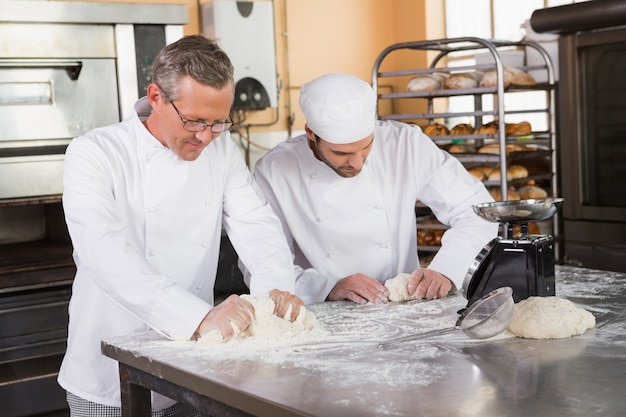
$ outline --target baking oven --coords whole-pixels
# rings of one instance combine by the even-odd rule
[[[626,271],[626,160],[626,39],[626,5],[624,1],[607,0],[580,3],[538,10],[533,13],[531,24],[535,32],[559,32],[558,142],[561,195],[564,199],[562,213],[563,261],[574,265],[607,270]]]
[[[66,147],[72,139],[91,129],[117,122],[129,114],[136,99],[145,93],[145,87],[150,81],[150,66],[153,57],[165,44],[183,36],[182,26],[187,20],[187,8],[183,5],[165,5],[28,1],[0,2],[0,148],[0,402],[3,416],[12,417],[59,414],[66,415],[65,394],[56,382],[57,373],[65,350],[68,318],[67,310],[75,268],[72,258],[72,249],[61,206],[63,160]]]

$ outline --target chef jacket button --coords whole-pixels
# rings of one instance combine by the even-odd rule
[[[204,249],[205,248],[208,246],[206,242],[202,242],[201,245]]]
[[[385,249],[389,247],[388,243],[382,243],[380,244],[380,248],[381,248]]]
[[[145,252],[146,256],[153,256],[153,252],[151,250],[147,249],[146,250]]]
[[[149,163],[150,161],[150,157],[146,157],[148,156],[144,157],[144,161],[145,163]]]
[[[311,174],[310,177],[311,179],[315,179],[317,178],[317,174],[315,173]]]
[[[383,205],[377,204],[374,205],[374,209],[380,210],[378,209],[383,209]]]
[[[204,204],[208,206],[209,205],[211,204],[210,200],[205,200]]]
[[[157,210],[153,207],[150,207],[148,210],[149,213],[153,213]]]
[[[321,217],[317,217],[316,220],[318,222],[323,222],[323,219]]]

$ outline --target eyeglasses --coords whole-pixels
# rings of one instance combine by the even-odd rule
[[[185,120],[179,111],[172,101],[170,102],[178,115],[180,119],[183,124],[183,129],[192,132],[198,132],[203,131],[207,128],[210,128],[210,131],[214,133],[220,133],[225,131],[229,129],[233,125],[233,121],[218,122],[211,124],[195,120]]]

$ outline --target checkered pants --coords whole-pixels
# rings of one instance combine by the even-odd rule
[[[70,410],[70,417],[122,417],[121,408],[103,405],[88,401],[67,391],[67,400]],[[181,403],[177,403],[162,410],[152,412],[152,417],[210,417],[209,415],[200,412],[187,405]]]

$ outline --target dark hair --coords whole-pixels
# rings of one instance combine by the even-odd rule
[[[153,80],[163,92],[166,98],[171,101],[178,97],[178,87],[180,79],[185,76],[189,76],[200,83],[220,90],[230,85],[234,85],[234,71],[232,63],[226,53],[216,43],[200,35],[191,35],[182,38],[175,42],[168,45],[162,49],[154,60],[152,66]]]

